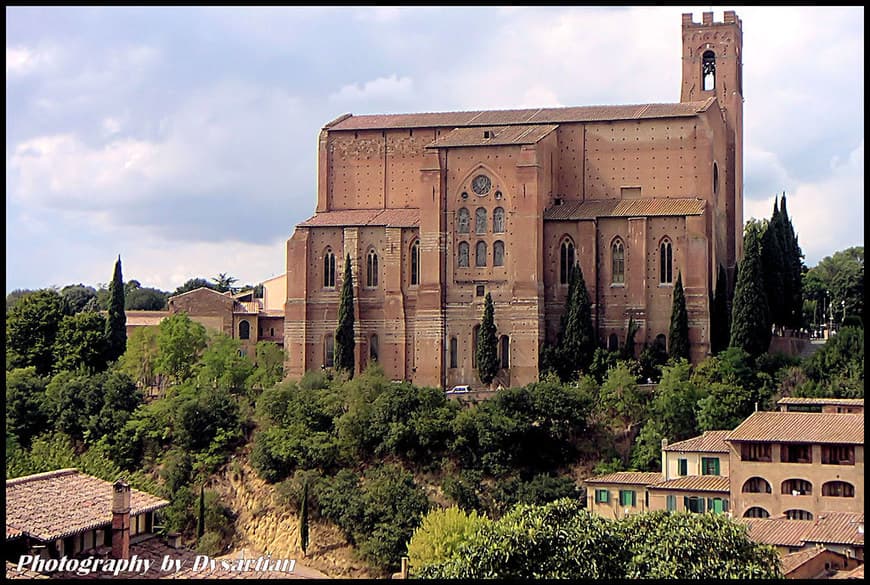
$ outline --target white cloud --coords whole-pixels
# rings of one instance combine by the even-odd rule
[[[351,84],[345,85],[328,97],[331,102],[364,102],[376,100],[403,100],[413,95],[413,79],[407,76],[398,77],[395,73],[387,77],[381,77],[361,84]]]
[[[42,67],[51,63],[53,56],[51,52],[46,50],[39,50],[21,46],[10,47],[6,46],[6,73],[7,79],[11,77],[29,75],[35,73]]]

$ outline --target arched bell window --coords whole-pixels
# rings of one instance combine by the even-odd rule
[[[714,51],[708,50],[703,53],[702,60],[702,68],[703,90],[706,91],[710,91],[715,89],[716,81],[716,57]]]

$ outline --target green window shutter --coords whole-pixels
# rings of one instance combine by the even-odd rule
[[[678,466],[679,470],[678,471],[680,476],[684,476],[688,475],[687,470],[687,459],[678,459]]]
[[[631,500],[631,506],[636,506],[636,492],[632,490],[631,492],[630,490]]]
[[[720,461],[718,457],[714,459],[714,475],[720,476]]]
[[[676,509],[676,496],[672,495],[668,495],[667,498],[667,510],[670,511],[675,511]]]
[[[699,510],[700,514],[705,512],[705,499],[703,498],[698,498],[698,502]]]
[[[729,508],[728,501],[729,500],[725,499],[721,502],[723,502],[723,512],[727,512]]]
[[[723,500],[719,499],[720,498],[716,498],[712,500],[712,508],[713,512],[720,514],[724,512],[723,504]]]
[[[688,511],[690,509],[689,502],[689,498],[688,496],[684,496],[684,509]]]
[[[609,491],[604,489],[597,489],[596,492],[596,502],[601,503],[607,503],[609,500]]]

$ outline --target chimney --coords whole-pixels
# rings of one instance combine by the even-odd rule
[[[130,515],[131,487],[120,477],[113,485],[112,512],[112,557],[116,559],[130,559],[130,527],[131,519]]]

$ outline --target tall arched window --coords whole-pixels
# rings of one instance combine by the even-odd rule
[[[702,61],[702,68],[703,90],[706,91],[714,90],[716,82],[716,60],[715,53],[710,50],[703,52]]]
[[[667,237],[660,243],[660,283],[664,284],[673,283],[673,272],[672,268],[673,260],[672,243]]]
[[[366,283],[368,287],[376,287],[378,284],[378,257],[376,251],[371,249],[367,256],[367,278]]]
[[[719,171],[717,163],[714,160],[712,169],[713,181],[713,194],[716,195],[718,194],[719,184]]]
[[[467,242],[460,242],[458,249],[458,267],[469,267],[469,259],[470,247]]]
[[[510,366],[510,341],[508,335],[503,335],[500,339],[499,345],[500,361],[500,367],[503,369],[508,369]]]
[[[503,233],[505,230],[505,213],[503,207],[496,207],[493,213],[493,233]]]
[[[485,267],[487,264],[487,244],[483,241],[478,241],[476,245],[476,258],[475,263],[476,267]]]
[[[458,341],[456,337],[451,337],[449,344],[449,358],[450,368],[458,368]]]
[[[504,242],[500,241],[496,241],[493,245],[493,266],[504,266]]]
[[[335,256],[331,249],[327,247],[324,257],[323,287],[335,287]]]
[[[469,233],[470,227],[470,215],[468,209],[463,207],[459,209],[457,219],[457,233]]]
[[[420,281],[420,259],[419,240],[415,240],[411,246],[410,263],[410,285],[418,285]]]
[[[378,341],[378,336],[375,334],[373,334],[370,339],[369,350],[369,356],[372,361],[377,361],[379,352]]]
[[[486,209],[482,208],[477,208],[475,215],[475,234],[485,234],[486,232],[487,214]]]
[[[471,342],[472,352],[472,368],[477,368],[477,357],[478,339],[479,335],[480,325],[475,325],[472,330],[472,338]]]
[[[766,518],[770,517],[770,513],[765,509],[761,507],[755,506],[746,510],[743,516],[745,518]]]
[[[624,284],[625,280],[625,276],[624,272],[625,268],[625,252],[624,245],[621,239],[617,238],[612,245],[612,283],[617,284]]]
[[[250,338],[250,325],[247,320],[243,320],[239,322],[239,339],[243,339],[246,340]]]
[[[569,279],[570,272],[575,262],[575,250],[573,242],[569,238],[565,238],[562,242],[560,248],[560,284],[567,284]]]
[[[334,338],[333,334],[327,334],[324,339],[324,367],[334,367]]]

